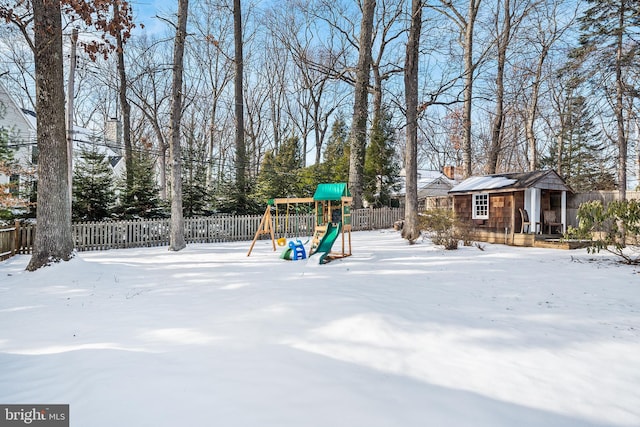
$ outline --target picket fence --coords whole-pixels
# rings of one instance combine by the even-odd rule
[[[160,246],[169,246],[170,219],[109,221],[73,223],[72,230],[76,250],[85,251]],[[186,243],[210,243],[252,240],[260,224],[262,215],[248,215],[246,216],[218,216],[191,218],[186,218],[184,228]],[[31,253],[36,230],[35,224],[21,224],[17,222],[14,226],[0,229],[0,261],[16,254],[27,254]],[[352,210],[352,229],[355,231],[390,228],[397,221],[404,217],[404,208],[380,208]],[[273,218],[276,237],[297,237],[312,236],[314,227],[314,216],[310,214],[297,214],[281,215]]]

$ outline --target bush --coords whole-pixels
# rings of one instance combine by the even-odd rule
[[[457,249],[460,241],[462,240],[465,246],[471,246],[470,229],[467,225],[460,222],[456,217],[454,211],[447,209],[431,209],[420,215],[420,229],[427,232],[433,243],[436,245],[444,246],[445,249],[450,250]]]
[[[588,249],[589,253],[593,253],[605,250],[617,256],[629,264],[640,264],[640,202],[636,200],[613,201],[605,207],[601,201],[592,201],[581,204],[578,210],[577,217],[579,224],[577,228],[570,227],[567,233],[567,238],[574,238],[591,240],[591,245]]]

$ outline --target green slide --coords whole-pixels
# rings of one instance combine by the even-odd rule
[[[325,263],[325,259],[331,250],[334,243],[337,238],[340,234],[342,226],[342,224],[338,222],[336,226],[329,222],[326,232],[322,238],[318,246],[314,251],[314,253],[318,252],[323,253],[319,261],[320,265]]]

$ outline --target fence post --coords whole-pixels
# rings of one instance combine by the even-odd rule
[[[19,239],[19,229],[20,223],[17,219],[14,222],[14,236],[12,248],[11,252],[11,256],[13,256],[17,253],[18,249]]]

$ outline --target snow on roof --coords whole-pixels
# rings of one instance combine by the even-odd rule
[[[500,176],[474,176],[465,180],[451,189],[450,192],[463,192],[496,189],[506,187],[515,184],[518,180]]]
[[[418,172],[417,186],[418,190],[427,188],[432,184],[439,180],[453,187],[454,181],[450,179],[440,171],[419,169]],[[404,168],[400,173],[400,182],[401,186],[399,190],[393,194],[398,196],[406,194],[406,176]]]

